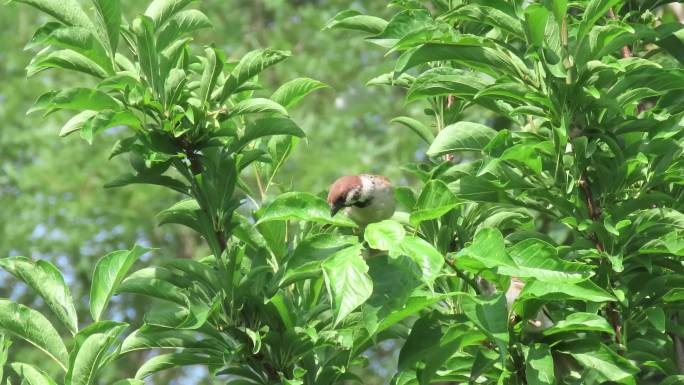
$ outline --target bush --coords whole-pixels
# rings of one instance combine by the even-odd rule
[[[51,317],[7,299],[0,300],[0,327],[10,337],[26,340],[53,359],[58,367],[44,371],[29,363],[11,363],[17,376],[30,383],[91,384],[122,355],[145,349],[169,349],[141,364],[134,378],[120,381],[132,385],[164,369],[201,364],[233,384],[329,384],[362,379],[353,371],[369,362],[363,352],[389,338],[403,341],[393,384],[450,382],[532,384],[684,384],[684,332],[679,323],[683,287],[682,199],[684,178],[680,100],[684,86],[679,23],[662,23],[657,16],[660,2],[582,1],[506,2],[392,1],[399,11],[389,21],[351,10],[341,12],[325,26],[363,31],[369,41],[388,49],[396,60],[395,70],[368,83],[403,88],[407,102],[427,104],[425,122],[405,115],[394,119],[426,141],[426,159],[405,169],[423,182],[419,189],[396,188],[400,211],[393,220],[368,225],[363,233],[346,217],[331,217],[323,198],[307,192],[289,192],[273,197],[268,194],[272,180],[304,134],[286,111],[324,83],[308,78],[293,79],[271,93],[260,88],[256,75],[287,58],[288,52],[262,48],[233,62],[211,45],[198,53],[190,47],[188,35],[209,25],[207,17],[184,0],[156,0],[131,23],[123,22],[118,0],[96,0],[91,18],[75,1],[23,0],[56,18],[40,27],[30,45],[43,48],[28,66],[29,75],[54,67],[92,75],[97,85],[56,90],[41,96],[31,111],[77,110],[60,134],[78,132],[86,141],[109,127],[126,125],[131,135],[117,143],[109,156],[129,155],[133,171],[108,185],[157,184],[186,197],[157,216],[160,224],[184,224],[204,237],[213,254],[201,260],[176,259],[128,273],[137,260],[149,250],[138,246],[105,255],[95,267],[90,298],[92,323],[82,328],[63,276],[50,262],[13,257],[0,260],[0,266],[19,278],[43,298]],[[154,304],[137,328],[106,319],[108,302],[119,292],[151,297]],[[241,178],[246,169],[253,170],[258,180],[256,192]],[[8,339],[1,339],[0,363],[7,360]],[[486,126],[476,114],[491,117]]]

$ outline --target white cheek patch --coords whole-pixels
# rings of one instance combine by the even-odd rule
[[[361,188],[360,195],[358,200],[362,202],[364,202],[368,200],[371,196],[371,191],[372,191],[374,187],[374,183],[369,177],[365,176],[361,176],[362,185]]]
[[[350,206],[354,204],[358,199],[358,189],[352,189],[346,194],[345,201],[345,206]]]

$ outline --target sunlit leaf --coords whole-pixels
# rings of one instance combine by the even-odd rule
[[[131,250],[121,250],[112,252],[101,258],[96,265],[90,292],[90,311],[92,316],[95,321],[99,320],[113,294],[114,294],[130,268],[140,256],[141,256],[150,250],[137,245]]]
[[[71,293],[65,282],[61,273],[51,262],[43,260],[33,261],[24,257],[11,257],[0,259],[0,267],[22,280],[40,295],[48,306],[62,323],[67,327],[72,334],[78,330],[78,326],[77,315]]]

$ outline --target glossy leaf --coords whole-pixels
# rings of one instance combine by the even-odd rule
[[[358,30],[374,34],[382,32],[388,24],[385,20],[374,16],[364,15],[357,11],[353,10],[346,10],[339,13],[326,23],[324,27],[329,29],[336,28],[340,28],[354,30]]]
[[[143,379],[157,372],[173,368],[191,365],[202,365],[214,368],[224,364],[224,362],[221,356],[207,354],[196,352],[180,352],[178,353],[174,353],[162,354],[154,357],[145,362],[137,371],[135,377],[137,379]]]
[[[361,254],[362,246],[353,246],[342,250],[332,255],[323,262],[322,266],[327,287],[332,300],[332,306],[335,317],[335,324],[339,324],[342,321],[353,311],[367,300],[371,296],[373,288],[372,281],[368,274],[368,268]]]
[[[332,217],[330,215],[330,210],[327,204],[323,199],[308,193],[296,192],[289,192],[280,195],[272,202],[261,210],[258,223],[264,223],[272,221],[295,220],[310,221],[314,222],[331,224],[346,227],[355,227],[354,223],[346,217],[339,215]]]
[[[527,283],[521,294],[521,298],[532,298],[555,299],[563,300],[568,299],[575,299],[593,302],[615,301],[614,297],[591,281],[587,280],[577,283],[550,282],[534,281]]]
[[[620,382],[631,379],[633,375],[641,371],[625,358],[619,355],[607,346],[596,341],[584,341],[582,342],[576,341],[568,352],[574,358],[582,365],[594,372],[598,374],[600,379],[604,381],[613,381]]]
[[[364,234],[364,239],[369,245],[372,248],[380,250],[389,250],[396,249],[405,237],[406,233],[402,225],[396,221],[386,220],[381,222],[369,224],[365,229]]]
[[[38,369],[31,365],[18,362],[10,364],[15,373],[25,382],[30,385],[56,385],[57,383],[46,373],[39,369]]]
[[[45,0],[12,0],[14,1],[24,3],[34,7],[48,14],[66,25],[89,28],[93,27],[92,23],[79,4],[76,0],[63,0],[59,1]]]
[[[606,319],[596,314],[580,312],[576,312],[567,316],[565,320],[562,320],[552,327],[544,331],[545,336],[570,331],[593,331],[614,334],[614,331]]]
[[[285,59],[290,56],[290,52],[268,49],[251,51],[243,57],[227,78],[220,95],[219,100],[223,101],[236,91],[239,87],[247,81],[260,73],[267,68]]]
[[[24,282],[41,296],[49,308],[73,335],[78,329],[78,322],[75,308],[71,293],[65,282],[61,273],[51,262],[43,260],[33,261],[24,257],[9,257],[0,259],[0,267],[7,271]]]
[[[98,377],[98,372],[110,348],[116,343],[119,336],[127,326],[127,324],[110,321],[102,321],[92,324],[84,329],[75,336],[76,343],[70,355],[70,364],[69,369],[66,375],[66,382],[75,385],[89,385],[94,383]]]
[[[507,252],[516,264],[517,268],[512,268],[504,266],[499,268],[498,272],[504,274],[520,277],[528,277],[541,281],[554,283],[558,282],[575,283],[583,281],[589,278],[592,274],[591,268],[579,262],[571,262],[560,259],[557,255],[556,249],[548,243],[538,239],[531,238],[518,243],[507,249]]]
[[[100,259],[96,265],[93,276],[93,280],[90,292],[90,311],[92,316],[95,321],[99,320],[113,294],[114,294],[125,277],[128,271],[139,257],[150,250],[136,245],[132,250],[121,250],[110,253]]]
[[[391,120],[392,123],[398,123],[404,125],[410,129],[416,134],[424,141],[429,144],[433,142],[434,138],[434,135],[431,129],[422,123],[412,118],[408,117],[398,117]]]
[[[183,10],[171,16],[165,24],[159,29],[156,46],[157,50],[160,51],[168,47],[175,41],[185,36],[193,33],[199,30],[212,27],[210,20],[205,14],[198,10],[191,9],[189,10]]]
[[[40,313],[26,306],[4,299],[0,299],[0,328],[32,344],[45,353],[58,363],[61,368],[66,371],[68,363],[68,356],[66,348],[59,334],[48,320]]]
[[[108,48],[112,57],[117,50],[119,39],[121,21],[122,15],[121,11],[120,0],[92,0],[96,12],[96,16],[95,20],[97,25],[96,31],[101,40]]]
[[[153,0],[149,5],[145,11],[145,15],[151,18],[154,22],[155,26],[159,27],[176,14],[196,0]]]
[[[489,142],[496,135],[496,131],[489,127],[477,123],[467,122],[459,122],[448,126],[441,130],[427,151],[427,155],[434,157],[447,154],[464,151],[481,151]]]
[[[283,106],[272,100],[264,98],[251,98],[238,103],[229,110],[228,115],[229,117],[255,113],[278,113],[283,115],[287,115],[287,111]]]
[[[461,203],[449,189],[447,185],[440,180],[430,180],[424,187],[413,209],[410,214],[410,221],[414,226],[424,221],[440,218],[456,207]]]
[[[306,96],[310,93],[316,90],[329,87],[326,84],[314,79],[306,78],[297,78],[287,82],[282,85],[271,95],[270,99],[286,108],[289,108],[297,104]]]

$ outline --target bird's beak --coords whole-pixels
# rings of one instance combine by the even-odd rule
[[[335,216],[341,209],[343,207],[335,204],[331,204],[333,205],[330,205],[330,213],[331,217]]]

